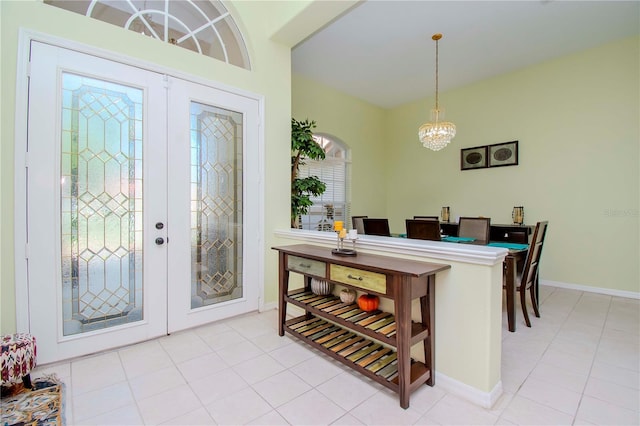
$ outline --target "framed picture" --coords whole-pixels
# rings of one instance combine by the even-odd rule
[[[487,168],[487,146],[480,146],[477,147],[461,149],[461,170],[466,170],[482,168]]]
[[[491,145],[488,146],[488,166],[491,167],[518,165],[518,140],[509,142]]]

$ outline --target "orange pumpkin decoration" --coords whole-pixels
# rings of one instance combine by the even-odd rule
[[[379,297],[375,295],[365,294],[358,297],[358,305],[360,309],[367,312],[376,310],[379,305]]]

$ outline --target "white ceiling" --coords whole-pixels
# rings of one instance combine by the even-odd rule
[[[370,0],[360,3],[345,14],[296,46],[292,52],[292,67],[294,72],[381,107],[389,108],[433,95],[435,91],[435,43],[430,37],[435,33],[443,33],[439,45],[439,88],[440,92],[619,39],[640,33],[640,1],[524,1],[412,1]]]

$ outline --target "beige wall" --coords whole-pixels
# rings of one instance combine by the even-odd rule
[[[385,163],[386,143],[387,139],[385,135],[387,111],[328,88],[320,86],[298,75],[292,75],[292,103],[293,117],[299,120],[309,119],[317,123],[316,132],[328,134],[341,140],[350,147],[352,157],[357,159],[352,165],[352,185],[351,192],[353,209],[351,214],[356,215],[366,214],[371,217],[386,215],[388,170]]]
[[[532,224],[539,220],[549,220],[550,224],[541,269],[542,280],[638,293],[640,289],[639,258],[639,237],[640,53],[639,38],[634,37],[547,62],[440,94],[440,104],[447,109],[447,118],[457,125],[457,136],[448,147],[437,153],[424,149],[417,139],[417,129],[429,116],[433,103],[431,98],[382,112],[366,104],[354,117],[353,111],[361,102],[293,75],[293,117],[316,119],[323,132],[334,134],[353,147],[353,179],[358,193],[365,181],[375,183],[377,199],[385,198],[384,212],[367,197],[362,205],[354,195],[353,214],[385,215],[390,218],[392,232],[404,232],[404,219],[417,214],[439,214],[441,206],[450,206],[453,218],[463,215],[481,215],[491,217],[493,223],[511,223],[512,206],[525,206],[525,223]],[[460,148],[519,140],[519,166],[465,171],[460,171]],[[371,127],[378,129],[376,139],[362,138],[358,133]],[[374,162],[363,167],[361,149],[372,149],[368,154]]]
[[[252,71],[244,70],[204,56],[155,41],[129,31],[31,0],[33,1],[0,1],[1,55],[1,153],[0,161],[1,179],[1,207],[2,215],[0,247],[0,277],[1,333],[13,332],[16,328],[15,294],[14,215],[14,133],[18,28],[24,28],[85,44],[173,69],[185,73],[264,96],[265,105],[264,136],[266,205],[264,209],[265,285],[266,299],[272,301],[276,299],[276,257],[269,248],[272,244],[272,230],[289,226],[289,192],[268,190],[281,185],[289,186],[290,117],[291,88],[290,79],[290,46],[271,41],[269,37],[286,21],[282,17],[295,15],[303,2],[239,2],[228,5],[245,38],[251,59]]]

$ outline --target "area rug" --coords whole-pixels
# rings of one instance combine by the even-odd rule
[[[62,393],[63,383],[54,375],[32,380],[33,390],[26,389],[21,385],[14,385],[0,400],[1,404],[0,426],[63,426],[63,420]]]

